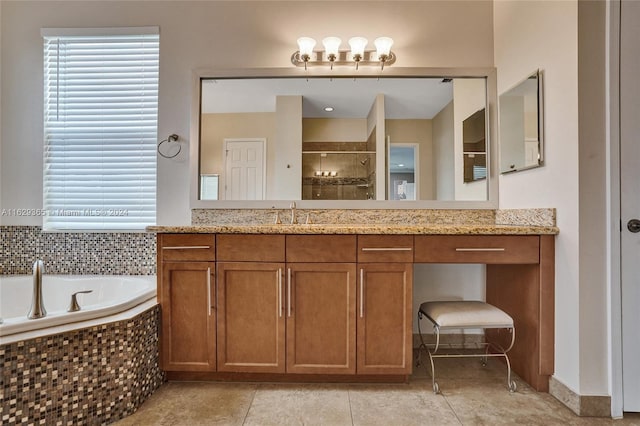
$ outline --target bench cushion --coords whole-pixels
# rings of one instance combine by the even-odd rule
[[[513,320],[510,316],[500,309],[487,303],[480,301],[433,301],[420,304],[420,311],[440,327],[477,328],[513,328]]]

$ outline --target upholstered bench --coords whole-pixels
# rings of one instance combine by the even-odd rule
[[[514,392],[517,384],[511,378],[511,369],[509,360],[506,354],[513,346],[515,339],[515,330],[513,320],[509,315],[497,307],[481,301],[430,301],[421,304],[418,313],[418,326],[421,343],[419,350],[426,349],[430,358],[432,383],[434,393],[439,393],[439,386],[435,378],[434,358],[473,357],[480,357],[485,365],[487,357],[504,357],[507,365],[507,384],[509,391]],[[511,336],[510,343],[506,349],[496,343],[488,342],[479,344],[486,349],[481,353],[452,353],[442,354],[436,353],[440,347],[455,348],[454,344],[440,344],[440,331],[446,329],[507,329]],[[436,339],[435,344],[426,344],[424,340],[420,325],[420,321],[425,316],[433,325],[433,329]]]

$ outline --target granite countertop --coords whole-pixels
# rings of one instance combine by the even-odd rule
[[[168,226],[151,226],[146,228],[147,232],[166,233],[209,233],[232,234],[383,234],[448,235],[555,235],[559,233],[559,229],[555,226],[503,225],[481,224],[477,225],[469,224],[426,224],[414,225],[382,224],[298,224],[294,225],[286,224],[254,225],[227,225]]]

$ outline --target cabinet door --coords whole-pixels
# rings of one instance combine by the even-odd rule
[[[215,289],[212,280],[212,275],[215,269],[215,262],[166,262],[162,264],[161,300],[162,324],[161,341],[162,369],[169,371],[215,371],[216,367],[215,351],[216,339],[215,316]]]
[[[357,309],[357,374],[411,374],[412,362],[412,294],[413,272],[412,264],[394,263],[384,264],[380,263],[358,264],[359,274]]]
[[[355,374],[355,352],[356,326],[355,321],[356,275],[356,266],[352,263],[293,263],[287,265],[287,373]]]
[[[218,315],[217,319],[218,331],[218,371],[243,372],[285,373],[285,328],[283,283],[284,263],[270,263],[248,262],[242,263],[220,262],[217,266]]]

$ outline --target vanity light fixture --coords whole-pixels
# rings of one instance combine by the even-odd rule
[[[385,64],[389,58],[391,53],[391,47],[393,44],[393,40],[389,37],[379,37],[374,40],[374,44],[376,47],[376,55],[381,64],[381,70],[383,70]]]
[[[386,65],[387,67],[396,62],[396,55],[390,50],[393,43],[393,39],[389,37],[379,37],[374,40],[375,50],[367,50],[368,39],[361,37],[353,37],[349,39],[349,50],[340,50],[340,46],[342,42],[340,38],[331,36],[322,39],[322,44],[325,50],[315,51],[316,42],[313,38],[307,37],[300,37],[297,41],[299,50],[293,53],[291,57],[291,61],[295,66],[304,67],[306,71],[308,66],[330,66],[331,70],[336,65],[353,65],[355,62],[356,70],[361,66],[380,66],[382,71]]]
[[[307,37],[299,37],[297,42],[299,49],[299,57],[304,64],[305,69],[307,68],[307,64],[311,58],[313,54],[313,50],[317,42],[313,38]]]
[[[349,39],[349,44],[351,48],[350,56],[352,60],[356,63],[356,71],[359,64],[362,60],[364,56],[366,46],[368,42],[367,38],[361,37],[353,37]]]
[[[341,39],[337,37],[325,37],[322,42],[325,49],[326,59],[330,62],[330,66],[333,70],[333,65],[338,57],[339,53],[339,48],[341,43]]]

